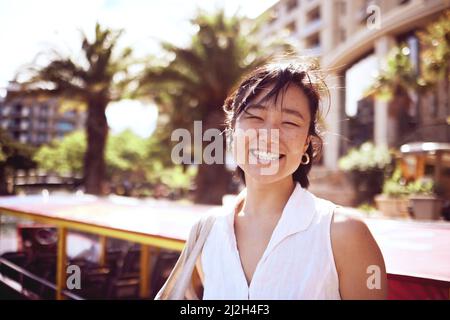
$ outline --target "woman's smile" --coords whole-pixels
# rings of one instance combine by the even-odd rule
[[[280,153],[267,152],[267,151],[256,149],[251,149],[250,148],[249,153],[255,159],[256,159],[258,164],[268,164],[273,163],[282,159],[286,156],[285,155]],[[250,159],[250,164],[255,164],[251,161]]]

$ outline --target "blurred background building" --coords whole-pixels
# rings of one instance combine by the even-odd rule
[[[11,135],[10,136],[19,142],[37,146],[47,143],[55,139],[59,139],[68,133],[84,128],[85,122],[85,113],[74,110],[60,112],[58,99],[47,99],[43,101],[35,99],[15,99],[17,100],[7,103],[0,101],[0,127]]]
[[[376,144],[399,148],[402,144],[414,141],[429,141],[446,142],[450,141],[449,119],[450,112],[439,91],[446,90],[442,86],[433,94],[419,98],[416,92],[409,93],[409,101],[396,100],[400,104],[408,104],[404,112],[389,112],[389,103],[366,95],[366,91],[377,75],[391,49],[396,45],[404,43],[409,47],[408,54],[416,71],[419,72],[419,59],[421,47],[417,37],[416,32],[435,19],[450,5],[449,1],[441,0],[283,0],[277,2],[260,16],[256,20],[264,21],[258,36],[263,40],[273,37],[288,37],[300,50],[303,54],[319,58],[321,67],[327,75],[326,81],[330,91],[331,106],[329,112],[325,112],[326,132],[322,167],[313,167],[313,173],[318,178],[335,176],[335,182],[339,183],[342,179],[337,172],[339,159],[352,147],[356,147],[366,141],[372,141]],[[328,188],[324,184],[321,188],[327,188],[327,197],[335,199],[342,196],[341,191],[335,197],[331,195],[336,188]],[[313,187],[319,187],[317,182]]]

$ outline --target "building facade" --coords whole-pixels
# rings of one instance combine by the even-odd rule
[[[40,100],[32,99],[19,99],[6,103],[0,101],[0,128],[9,133],[11,137],[20,142],[32,145],[37,146],[47,143],[55,139],[59,139],[68,133],[76,130],[84,128],[85,120],[85,113],[77,111],[69,111],[61,112],[57,98],[53,99]]]
[[[354,140],[352,136],[365,136],[376,143],[396,147],[406,142],[431,139],[443,142],[449,139],[449,115],[448,105],[432,97],[421,101],[413,101],[416,96],[412,95],[412,105],[406,117],[399,120],[389,114],[388,103],[363,96],[363,92],[384,62],[387,55],[396,44],[406,43],[410,49],[410,57],[413,63],[418,65],[420,48],[415,32],[438,17],[446,9],[450,8],[450,1],[446,0],[280,0],[258,18],[264,21],[258,35],[262,39],[273,37],[286,37],[295,43],[301,53],[318,57],[321,63],[321,67],[327,75],[326,81],[330,91],[331,104],[325,118],[326,128],[323,165],[329,170],[337,170],[338,160],[349,148],[363,142]],[[364,135],[358,134],[359,127],[365,130]]]

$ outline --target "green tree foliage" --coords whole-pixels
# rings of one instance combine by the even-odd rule
[[[450,68],[450,10],[447,10],[435,21],[427,25],[424,30],[417,32],[421,45],[420,61],[421,69],[421,74],[418,76],[412,65],[409,53],[409,49],[406,44],[401,44],[393,48],[386,58],[386,63],[384,67],[376,78],[372,86],[368,89],[367,94],[373,94],[377,97],[386,100],[391,100],[398,93],[402,94],[411,89],[422,91],[435,89],[438,82],[443,80],[445,84],[446,92],[449,92]],[[447,95],[447,105],[448,103],[448,93]]]
[[[367,142],[363,143],[359,148],[353,148],[344,156],[339,159],[339,168],[345,171],[366,171],[374,169],[385,169],[392,161],[391,153],[387,147],[383,146],[375,146],[372,142]]]
[[[378,98],[389,101],[394,98],[395,94],[399,93],[402,94],[407,94],[408,90],[417,88],[417,78],[409,56],[409,48],[403,44],[393,48],[388,55],[386,59],[386,63],[383,69],[382,69],[372,85],[368,90],[367,94],[373,94]]]
[[[429,88],[435,87],[439,81],[443,81],[445,89],[445,93],[446,104],[450,113],[449,99],[450,91],[449,82],[450,84],[450,10],[448,10],[443,13],[441,17],[426,27],[424,31],[418,32],[419,39],[423,48],[421,55],[422,76],[419,80],[420,85]]]
[[[83,171],[83,156],[86,150],[86,136],[84,132],[80,131],[76,131],[67,135],[61,140],[53,140],[50,144],[41,146],[35,154],[34,159],[39,165],[40,168],[50,172],[56,173],[60,175],[80,175]]]
[[[7,194],[12,192],[7,189],[7,181],[9,177],[14,177],[16,170],[25,170],[35,168],[36,164],[33,160],[34,148],[16,141],[9,136],[10,135],[0,128],[0,194]]]
[[[195,171],[191,168],[185,171],[181,166],[175,166],[170,162],[168,166],[167,150],[158,140],[158,135],[153,135],[149,138],[143,138],[135,134],[130,130],[125,130],[119,134],[109,135],[105,151],[106,167],[106,179],[114,186],[120,186],[126,181],[138,189],[144,189],[148,187],[163,184],[170,188],[186,190],[190,188]],[[67,135],[63,139],[54,141],[39,148],[34,157],[40,168],[61,175],[77,175],[82,173],[83,165],[83,158],[86,148],[86,134],[80,130]],[[141,194],[141,190],[134,190],[136,194]]]
[[[447,10],[438,20],[428,25],[424,31],[418,32],[419,39],[424,48],[421,57],[422,57],[423,75],[426,81],[435,82],[440,79],[448,78],[450,69],[450,10]]]

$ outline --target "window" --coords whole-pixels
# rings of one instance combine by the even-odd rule
[[[39,113],[41,117],[47,117],[49,115],[48,112],[48,105],[46,104],[42,104],[44,105],[41,105],[40,109],[40,113]]]
[[[46,130],[47,128],[47,121],[45,120],[40,120],[38,124],[38,128],[42,130]]]
[[[291,34],[295,32],[296,30],[296,24],[294,20],[293,22],[289,23],[286,27],[286,29],[289,35],[290,34]]]
[[[291,11],[295,9],[296,8],[298,4],[298,0],[288,0],[287,4],[286,8],[287,6],[287,11]]]
[[[22,108],[23,108],[22,104],[19,103],[14,106],[13,116],[20,116],[22,112]]]
[[[316,7],[316,8],[307,13],[307,22],[311,22],[316,21],[321,19],[321,16],[320,7]]]
[[[319,48],[321,44],[320,41],[320,37],[319,33],[315,33],[315,34],[309,37],[306,42],[307,42],[307,47],[312,49],[317,48]]]
[[[4,106],[0,105],[0,111],[1,109],[0,115],[4,115],[5,116],[9,114],[9,109],[11,109],[7,106]]]
[[[42,143],[46,142],[47,135],[43,133],[39,133],[38,136],[38,143]]]

